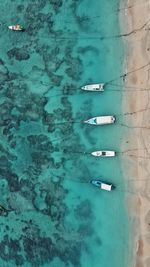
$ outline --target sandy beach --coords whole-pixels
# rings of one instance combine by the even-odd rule
[[[127,190],[128,192],[127,197],[129,213],[129,219],[131,224],[132,230],[130,237],[132,246],[131,247],[131,256],[134,260],[129,267],[150,267],[150,160],[149,162],[150,156],[150,15],[150,0],[131,0],[124,3],[123,7],[129,7],[124,10],[124,19],[125,27],[121,32],[126,35],[123,37],[125,44],[126,55],[125,66],[125,71],[127,74],[125,77],[125,85],[126,85],[123,104],[125,112],[133,113],[124,117],[124,124],[130,127],[125,129],[128,131],[128,136],[124,141],[123,146],[123,150],[129,150],[126,157],[124,159],[125,176],[127,177]]]

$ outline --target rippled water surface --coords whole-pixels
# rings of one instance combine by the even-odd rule
[[[83,84],[109,81],[120,75],[122,71],[123,55],[122,43],[120,39],[104,37],[116,35],[120,32],[117,11],[119,4],[119,0],[104,1],[100,0],[42,0],[36,1],[6,0],[0,3],[0,29],[1,33],[0,44],[0,175],[0,204],[10,211],[0,215],[0,267],[7,267],[21,266],[26,267],[124,267],[127,259],[128,237],[127,217],[124,202],[124,193],[118,189],[123,185],[123,177],[120,165],[120,158],[106,159],[92,158],[89,153],[94,150],[107,149],[119,151],[122,138],[122,131],[118,123],[122,97],[121,93],[112,92],[110,85],[106,86],[104,94],[97,93],[83,92],[79,89]],[[118,115],[116,125],[94,127],[80,123],[85,119],[102,114],[107,115]],[[101,178],[116,185],[116,190],[110,193],[97,190],[88,183],[91,178]],[[20,23],[27,29],[23,32],[15,32],[7,30],[7,25],[15,24]]]

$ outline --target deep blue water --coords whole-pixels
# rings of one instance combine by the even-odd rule
[[[1,3],[0,15],[1,21],[0,58],[0,108],[1,112],[0,121],[0,154],[0,187],[1,193],[0,204],[11,211],[5,216],[0,216],[0,266],[12,267],[16,266],[55,267],[127,267],[128,255],[128,220],[126,209],[124,192],[120,190],[124,185],[121,163],[121,158],[118,156],[112,159],[105,159],[93,158],[88,153],[95,150],[106,149],[119,151],[123,137],[123,131],[119,124],[120,116],[122,109],[122,92],[111,92],[111,86],[107,85],[103,93],[81,92],[80,87],[87,83],[107,82],[114,79],[122,74],[124,57],[123,42],[118,38],[104,38],[120,34],[119,20],[118,16],[119,0],[104,1],[100,0],[95,1],[87,0],[74,1],[70,0],[47,0],[35,1],[7,0]],[[82,124],[83,120],[95,115],[116,115],[117,120],[115,125],[99,127],[94,127]],[[90,178],[100,178],[114,184],[117,188],[112,192],[102,192],[93,187],[89,183]],[[27,29],[23,32],[13,32],[8,30],[7,25],[20,23]]]

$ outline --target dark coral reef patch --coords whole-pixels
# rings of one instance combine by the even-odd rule
[[[4,141],[0,143],[0,178],[4,180],[7,185],[8,191],[3,200],[6,205],[11,211],[8,215],[5,227],[5,231],[11,235],[4,234],[0,243],[0,256],[4,261],[4,266],[7,266],[7,262],[11,261],[14,266],[24,266],[24,264],[40,267],[50,263],[55,257],[59,258],[64,266],[82,267],[80,261],[82,250],[86,248],[86,238],[92,236],[94,232],[91,225],[93,217],[91,205],[88,200],[81,201],[73,211],[66,205],[66,198],[69,194],[69,190],[64,185],[69,177],[74,178],[72,173],[73,167],[79,168],[79,173],[88,173],[87,167],[79,157],[78,151],[84,148],[78,132],[75,128],[76,118],[90,111],[91,102],[85,103],[84,109],[79,115],[73,110],[71,97],[77,93],[77,84],[83,77],[84,69],[82,59],[82,55],[89,51],[96,54],[97,50],[92,46],[84,48],[78,47],[78,27],[87,28],[81,17],[77,15],[77,1],[70,2],[59,0],[41,0],[37,1],[19,1],[16,7],[17,16],[11,17],[23,21],[26,32],[12,35],[12,41],[7,50],[4,59],[0,59],[0,65],[1,99],[0,104],[1,114],[0,119],[1,133]],[[64,21],[59,19],[64,13],[66,6],[72,17],[72,22],[75,23],[74,28],[71,33],[74,39],[70,39],[70,23],[66,23],[64,28]],[[77,224],[77,229],[73,228],[73,221],[71,222],[72,230],[67,230],[66,219],[71,213]],[[15,0],[12,5],[15,6]]]

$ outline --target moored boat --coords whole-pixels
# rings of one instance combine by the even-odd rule
[[[94,117],[84,121],[84,123],[95,125],[100,125],[111,124],[115,122],[115,117],[113,116],[97,116],[99,117]]]
[[[23,31],[23,27],[19,24],[15,25],[11,25],[7,27],[11,30],[18,31]]]
[[[95,152],[91,152],[91,156],[92,155],[96,157],[114,157],[115,155],[115,151],[93,151]]]
[[[82,90],[93,91],[104,91],[103,86],[104,88],[104,83],[101,83],[97,84],[92,84],[86,85],[81,87]]]
[[[102,190],[110,191],[114,189],[114,186],[111,184],[100,181],[102,180],[97,179],[95,180],[91,180],[90,183]]]

